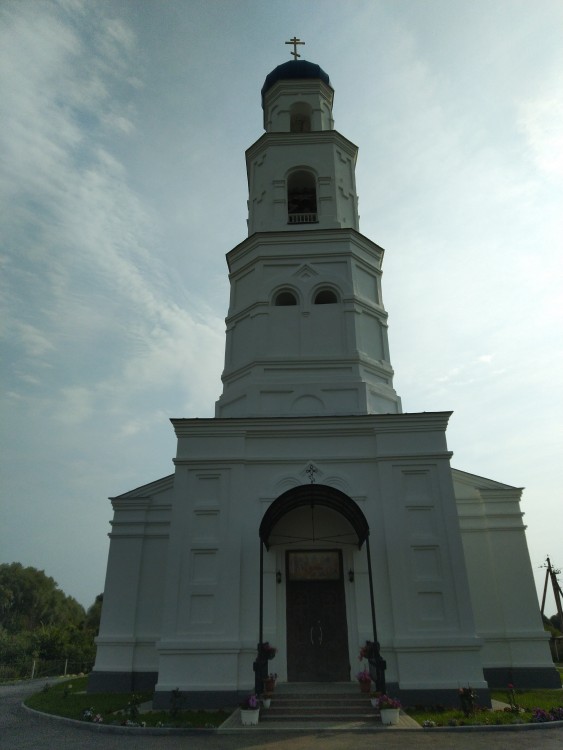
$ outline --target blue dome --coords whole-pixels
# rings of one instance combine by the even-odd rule
[[[273,87],[275,83],[281,80],[310,79],[320,79],[330,87],[330,82],[328,74],[322,70],[320,66],[305,60],[291,60],[278,66],[266,77],[261,93],[263,99],[268,90]]]

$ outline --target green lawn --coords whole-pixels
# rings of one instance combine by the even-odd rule
[[[535,708],[540,708],[547,709],[555,705],[563,705],[563,690],[529,690],[523,691],[515,690],[515,698],[518,705],[527,710],[531,710]],[[508,693],[507,691],[492,690],[490,695],[493,699],[507,703],[509,702]]]
[[[229,707],[222,711],[185,711],[179,710],[175,712],[157,711],[138,713],[137,706],[152,699],[152,693],[122,694],[106,693],[86,694],[87,677],[77,677],[48,687],[28,698],[25,702],[29,707],[43,712],[79,720],[84,720],[84,711],[91,711],[92,716],[101,715],[104,724],[122,725],[127,721],[153,726],[206,728],[216,727],[223,723],[234,710]],[[466,725],[485,725],[527,723],[533,719],[533,710],[538,708],[548,711],[554,707],[563,707],[563,690],[537,690],[521,691],[515,690],[515,702],[525,710],[521,713],[515,713],[478,709],[473,716],[466,717],[460,710],[418,709],[406,709],[407,713],[418,722],[431,721],[437,726]],[[492,698],[505,703],[510,702],[507,691],[491,691]]]
[[[515,690],[515,702],[523,711],[516,712],[500,711],[478,708],[472,716],[465,716],[461,710],[417,709],[406,709],[407,713],[421,725],[426,721],[434,722],[435,726],[457,726],[514,724],[529,723],[533,721],[535,708],[548,712],[557,707],[563,710],[563,690],[531,690],[523,691]],[[508,704],[510,700],[508,691],[494,690],[490,692],[492,699]]]
[[[173,717],[170,712],[158,711],[137,714],[136,705],[152,700],[152,693],[121,694],[109,693],[100,693],[90,694],[86,693],[87,677],[82,677],[69,680],[43,690],[26,699],[25,704],[31,708],[47,713],[82,721],[85,710],[91,710],[92,716],[101,715],[104,724],[122,725],[128,720],[138,724],[142,722],[147,726],[156,726],[206,728],[217,727],[229,717],[233,709],[221,711],[177,711]]]

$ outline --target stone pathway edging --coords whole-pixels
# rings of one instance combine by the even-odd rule
[[[200,736],[222,734],[240,734],[249,732],[266,734],[302,732],[318,733],[322,732],[339,733],[379,733],[383,731],[404,732],[408,733],[422,731],[426,733],[463,732],[521,731],[563,728],[563,721],[497,725],[483,725],[448,727],[424,727],[387,726],[379,725],[358,728],[332,725],[324,727],[315,726],[314,722],[308,723],[300,722],[290,726],[266,726],[260,723],[255,726],[241,726],[240,715],[236,710],[219,728],[208,728],[132,727],[82,721],[45,713],[31,708],[22,703],[22,707],[29,713],[71,726],[77,729],[106,733],[161,736],[171,735],[180,736],[196,735]]]
[[[71,726],[77,729],[86,730],[96,732],[134,735],[149,734],[154,736],[175,735],[196,735],[217,734],[220,728],[204,728],[198,729],[194,728],[152,727],[129,727],[117,725],[90,722],[73,719],[52,714],[48,714],[29,707],[22,702],[21,707],[31,714]]]
[[[510,724],[488,725],[458,726],[459,727],[429,727],[423,728],[425,732],[454,732],[483,731],[487,732],[492,731],[520,731],[544,729],[563,727],[563,721],[556,721],[552,722],[542,722],[532,723]]]

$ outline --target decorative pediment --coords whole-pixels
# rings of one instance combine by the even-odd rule
[[[308,264],[303,264],[293,273],[293,277],[300,280],[308,280],[315,277],[319,276],[319,274],[313,267]]]
[[[148,497],[168,491],[172,489],[174,485],[174,480],[175,474],[169,475],[116,496],[109,498],[112,500],[118,500],[132,498],[143,498]]]
[[[520,490],[523,488],[519,488],[487,478],[457,469],[452,467],[452,477],[455,483],[480,490]]]

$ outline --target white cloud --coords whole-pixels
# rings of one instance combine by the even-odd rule
[[[61,389],[61,400],[57,410],[57,416],[62,423],[68,425],[77,425],[83,422],[93,414],[94,402],[94,395],[90,389],[80,386],[75,386]]]
[[[563,74],[555,82],[544,84],[543,90],[536,96],[520,104],[520,111],[519,124],[525,135],[534,161],[539,170],[549,175],[563,177]]]
[[[22,322],[16,321],[14,326],[16,335],[24,346],[26,353],[33,357],[40,357],[47,352],[55,349],[54,345],[43,333],[33,326]]]

